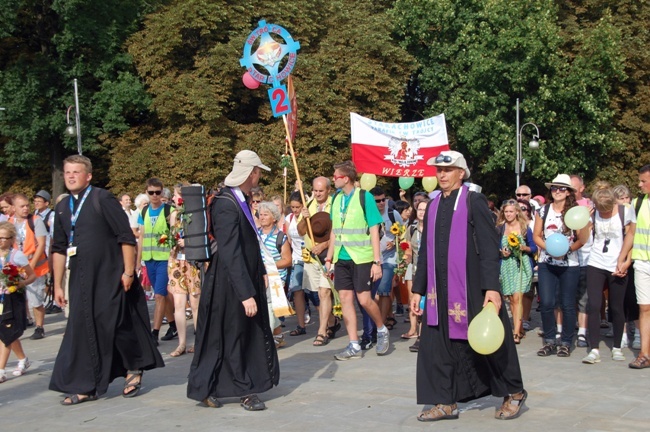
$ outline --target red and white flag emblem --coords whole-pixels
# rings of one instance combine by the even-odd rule
[[[352,158],[358,172],[393,177],[416,177],[435,176],[436,171],[434,167],[425,164],[429,159],[436,156],[442,151],[449,149],[444,113],[421,121],[408,123],[391,123],[379,122],[359,115],[355,113],[350,113],[351,121]]]

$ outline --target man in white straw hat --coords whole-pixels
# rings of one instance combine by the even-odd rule
[[[512,333],[507,313],[502,306],[499,278],[499,239],[484,195],[472,191],[462,183],[470,177],[470,171],[462,154],[455,151],[443,151],[437,156],[428,160],[427,165],[437,166],[437,177],[441,192],[427,205],[418,260],[418,268],[412,288],[413,295],[410,306],[414,313],[422,316],[422,327],[418,354],[416,383],[418,404],[433,405],[431,409],[423,411],[417,418],[421,421],[433,421],[459,418],[458,403],[476,399],[489,394],[503,398],[503,404],[496,410],[495,417],[502,420],[517,418],[528,395],[523,386],[519,363],[513,338],[507,336],[497,350],[486,356],[474,351],[468,342],[468,325],[487,303],[493,303],[508,336]],[[419,308],[421,297],[425,300],[423,309]]]
[[[241,406],[248,411],[258,411],[266,408],[256,394],[270,389],[279,382],[279,363],[269,319],[264,277],[266,272],[257,238],[257,233],[249,205],[251,187],[257,187],[262,170],[270,171],[255,152],[245,149],[235,156],[232,170],[225,180],[225,185],[210,206],[212,229],[218,246],[217,251],[213,256],[204,281],[199,307],[194,357],[189,374],[187,394],[189,398],[203,402],[205,406],[216,408],[223,406],[217,397],[240,397]]]

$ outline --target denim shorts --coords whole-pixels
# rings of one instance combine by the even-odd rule
[[[288,290],[290,293],[302,290],[303,286],[303,282],[304,262],[297,262],[293,267],[291,274]]]
[[[380,296],[390,296],[395,268],[397,268],[395,264],[382,263],[382,278],[378,281],[375,282],[377,289],[377,294]]]

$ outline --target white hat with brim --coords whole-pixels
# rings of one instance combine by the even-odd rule
[[[231,187],[237,187],[243,184],[247,179],[255,167],[258,167],[267,171],[271,171],[270,168],[262,163],[260,158],[255,152],[248,150],[242,150],[234,158],[232,171],[228,175],[224,181],[224,185]]]
[[[468,179],[471,174],[464,157],[460,152],[452,151],[442,151],[438,156],[431,158],[427,161],[427,165],[439,167],[455,167],[463,169],[465,172],[463,179]]]
[[[566,187],[574,191],[575,193],[576,189],[573,185],[572,185],[570,176],[566,174],[560,174],[554,178],[552,182],[546,183],[545,184],[546,187],[550,189],[552,185],[553,186],[562,187]]]

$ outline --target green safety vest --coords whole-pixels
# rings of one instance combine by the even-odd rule
[[[355,264],[362,264],[372,262],[374,259],[373,251],[364,210],[361,206],[361,202],[358,196],[362,189],[356,188],[348,204],[345,222],[343,223],[341,217],[341,204],[344,197],[344,193],[339,193],[336,197],[331,207],[332,219],[332,229],[335,235],[335,245],[333,261],[337,262],[342,247],[345,247],[345,249]]]
[[[160,213],[155,225],[151,227],[151,220],[150,216],[151,208],[149,208],[144,217],[144,230],[142,250],[142,261],[148,261],[152,260],[157,261],[168,261],[170,254],[170,248],[166,245],[159,245],[158,242],[162,234],[166,234],[170,235],[168,231],[168,226],[165,220],[165,215],[164,208],[161,207]]]
[[[634,236],[634,242],[631,256],[632,260],[650,261],[650,210],[646,200],[650,199],[647,194],[638,214],[636,216],[636,228]],[[634,206],[639,198],[636,198],[633,203]]]

